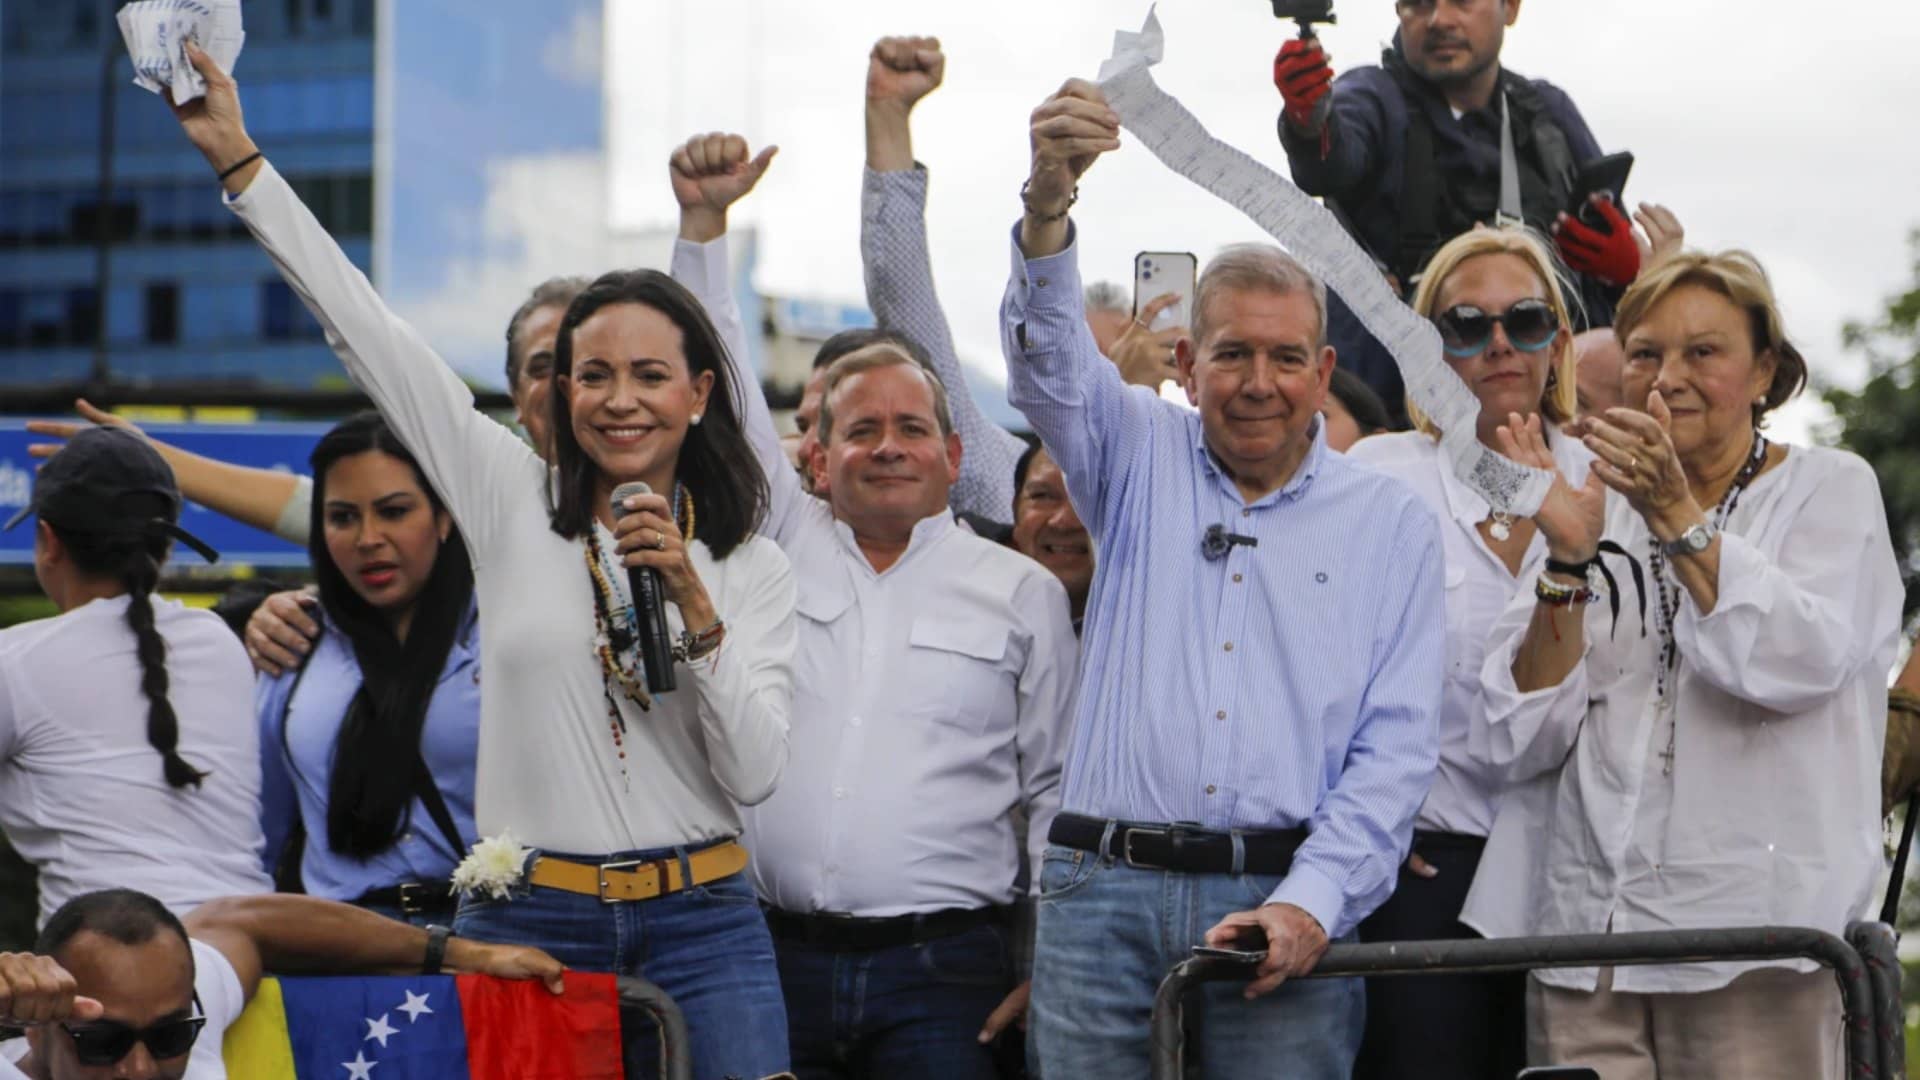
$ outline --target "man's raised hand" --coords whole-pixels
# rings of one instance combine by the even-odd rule
[[[1021,224],[1020,247],[1028,259],[1057,254],[1066,247],[1068,210],[1076,195],[1077,183],[1101,153],[1119,148],[1120,121],[1096,84],[1074,78],[1034,110],[1030,119],[1031,166],[1029,178],[1021,196],[1025,211]]]
[[[940,86],[944,76],[945,57],[937,37],[887,37],[879,40],[870,53],[866,89],[869,105],[887,105],[909,110],[922,98]]]
[[[1078,182],[1101,153],[1119,148],[1120,119],[1108,105],[1098,85],[1074,78],[1032,112],[1030,125],[1031,163],[1027,204],[1043,212],[1064,211]]]
[[[746,140],[741,136],[715,132],[694,137],[671,154],[669,168],[673,192],[681,210],[680,237],[702,243],[716,239],[726,231],[726,217],[729,207],[752,190],[766,171],[779,148],[768,145],[756,156],[751,154]]]

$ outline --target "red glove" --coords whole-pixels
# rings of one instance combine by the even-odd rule
[[[1552,229],[1557,247],[1565,264],[1574,271],[1588,275],[1616,287],[1625,287],[1636,278],[1640,268],[1641,254],[1633,235],[1632,226],[1612,199],[1602,194],[1593,197],[1591,204],[1606,226],[1605,230],[1596,229],[1562,212]]]
[[[1329,91],[1333,74],[1318,40],[1295,38],[1287,41],[1278,52],[1274,64],[1274,82],[1285,100],[1284,115],[1295,131],[1316,135],[1324,125],[1324,117],[1318,110]]]

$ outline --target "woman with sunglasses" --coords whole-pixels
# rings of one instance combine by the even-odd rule
[[[482,695],[475,810],[481,842],[454,875],[464,889],[456,926],[463,936],[538,945],[573,968],[640,975],[665,989],[687,1017],[695,1075],[762,1077],[788,1068],[785,1016],[769,934],[745,869],[738,805],[765,800],[785,765],[795,628],[793,575],[777,545],[754,534],[768,504],[767,480],[739,424],[739,393],[718,335],[693,295],[664,275],[647,270],[604,274],[571,302],[557,330],[551,408],[552,470],[519,436],[474,410],[469,388],[381,299],[247,136],[233,79],[188,45],[208,92],[174,113],[220,178],[235,210],[321,324],[339,357],[419,463],[466,539],[488,628],[482,639]],[[634,597],[652,581],[666,630],[657,679],[645,672]],[[628,1048],[631,1076],[651,1075],[658,1060],[637,1038]]]
[[[454,913],[451,874],[474,840],[473,789],[480,707],[479,648],[471,566],[464,541],[412,455],[376,412],[351,417],[323,436],[312,451],[310,558],[317,582],[322,635],[294,670],[261,681],[255,701],[261,729],[267,865],[311,895],[359,904],[404,921],[451,923]]]
[[[154,596],[173,541],[180,540],[210,560],[213,552],[177,525],[182,503],[170,469],[141,436],[118,428],[96,427],[81,431],[36,474],[30,501],[4,527],[34,519],[34,576],[61,614],[0,630],[0,826],[24,859],[38,868],[41,920],[74,896],[104,887],[136,886],[179,913],[215,897],[270,891],[272,884],[261,868],[260,771],[256,731],[248,704],[252,680],[243,649],[218,616]]]
[[[1762,434],[1764,419],[1805,385],[1808,365],[1788,338],[1766,273],[1749,254],[1684,252],[1645,270],[1619,301],[1614,329],[1628,357],[1622,381],[1627,404],[1583,421],[1583,441],[1595,455],[1584,486],[1561,474],[1534,519],[1550,556],[1496,623],[1482,673],[1490,740],[1515,776],[1537,775],[1525,798],[1504,805],[1486,856],[1531,888],[1473,898],[1468,910],[1506,934],[1552,935],[1770,925],[1808,926],[1836,934],[1871,911],[1884,862],[1879,783],[1890,671],[1897,649],[1902,590],[1876,474],[1858,457],[1837,449],[1781,445]],[[1579,1061],[1612,1076],[1817,1080],[1841,1076],[1841,1004],[1833,978],[1810,962],[1708,963],[1544,971],[1529,977],[1529,1054],[1537,1063]],[[1616,566],[1633,557],[1645,582],[1616,609],[1592,584],[1594,561],[1605,554]],[[1535,422],[1514,416],[1499,436],[1510,457],[1554,469]]]
[[[1440,760],[1431,791],[1417,816],[1412,851],[1391,898],[1359,928],[1365,942],[1475,937],[1459,920],[1499,804],[1502,782],[1488,758],[1479,674],[1488,632],[1519,586],[1547,555],[1533,522],[1493,510],[1485,498],[1457,478],[1439,448],[1439,429],[1409,401],[1415,431],[1372,436],[1355,444],[1348,455],[1403,480],[1426,500],[1444,526],[1448,666],[1440,725]],[[1540,418],[1556,461],[1567,476],[1584,480],[1590,453],[1559,429],[1574,417],[1576,386],[1568,307],[1546,246],[1523,228],[1476,229],[1453,239],[1434,254],[1412,304],[1439,329],[1446,361],[1480,402],[1476,438],[1494,448],[1496,431],[1512,414]],[[1514,1076],[1524,1062],[1524,982],[1522,977],[1497,975],[1368,980],[1367,1030],[1354,1075],[1361,1078]]]

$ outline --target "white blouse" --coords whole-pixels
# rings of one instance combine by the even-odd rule
[[[178,915],[214,898],[270,892],[273,884],[262,869],[261,780],[257,725],[251,705],[252,674],[244,650],[227,626],[213,614],[154,597],[154,627],[167,645],[168,699],[178,719],[178,752],[190,765],[207,773],[199,787],[172,788],[164,778],[162,757],[147,740],[148,699],[142,690],[135,635],[126,622],[130,598],[123,594],[0,631],[0,827],[25,859],[39,869],[40,921],[78,895],[105,888],[130,887],[151,894]]]
[[[769,539],[750,537],[723,560],[714,560],[703,542],[692,544],[692,560],[729,632],[721,649],[701,661],[677,666],[678,687],[645,712],[615,693],[626,722],[624,771],[616,752],[598,658],[592,590],[581,540],[565,540],[549,528],[548,469],[520,437],[474,409],[471,391],[414,331],[390,310],[269,164],[241,195],[228,200],[323,327],[332,348],[407,446],[457,521],[471,553],[480,611],[483,688],[476,782],[476,825],[484,837],[509,829],[520,843],[550,851],[590,855],[684,844],[737,835],[742,827],[736,803],[754,804],[769,796],[786,760],[795,634],[795,588],[787,559]],[[674,634],[683,629],[678,608],[668,604],[667,619]]]
[[[1402,481],[1422,498],[1440,520],[1445,562],[1447,664],[1439,726],[1440,755],[1433,785],[1417,816],[1416,829],[1486,837],[1491,832],[1503,782],[1491,761],[1480,679],[1490,630],[1522,584],[1529,590],[1546,558],[1546,542],[1537,532],[1525,553],[1518,576],[1510,573],[1502,559],[1489,548],[1475,526],[1491,514],[1488,500],[1456,477],[1434,439],[1419,431],[1364,437],[1347,452],[1349,457]],[[1564,437],[1548,423],[1548,441],[1560,471],[1574,486],[1584,483],[1592,454],[1578,440]]]
[[[1586,606],[1584,657],[1558,686],[1521,694],[1510,669],[1536,602],[1525,590],[1500,618],[1482,674],[1494,761],[1526,786],[1504,801],[1462,921],[1490,936],[1797,925],[1837,932],[1869,911],[1883,862],[1879,807],[1887,680],[1897,646],[1902,590],[1876,477],[1862,460],[1841,450],[1793,447],[1781,464],[1753,480],[1722,534],[1717,604],[1703,615],[1683,588],[1674,630],[1679,659],[1666,706],[1658,701],[1659,595],[1649,569],[1644,634],[1625,561],[1612,559],[1624,595],[1618,632],[1610,633],[1605,603]],[[1813,969],[1807,963],[1716,963],[1619,968],[1613,988],[1633,992],[1700,992],[1724,986],[1742,972],[1765,965]],[[1609,492],[1606,534],[1647,564],[1649,529],[1623,498]],[[1592,990],[1598,973],[1592,968],[1542,971],[1538,977],[1555,986]]]

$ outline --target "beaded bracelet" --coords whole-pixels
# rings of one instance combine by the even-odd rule
[[[1595,598],[1596,594],[1585,585],[1567,585],[1551,581],[1543,575],[1537,579],[1534,591],[1537,601],[1553,606],[1570,606],[1587,603]]]
[[[1020,198],[1024,209],[1038,224],[1047,224],[1065,219],[1068,215],[1070,209],[1077,201],[1078,194],[1077,183],[1070,193],[1066,208],[1056,213],[1044,213],[1036,209],[1029,200],[1030,179],[1023,182],[1020,191]]]

